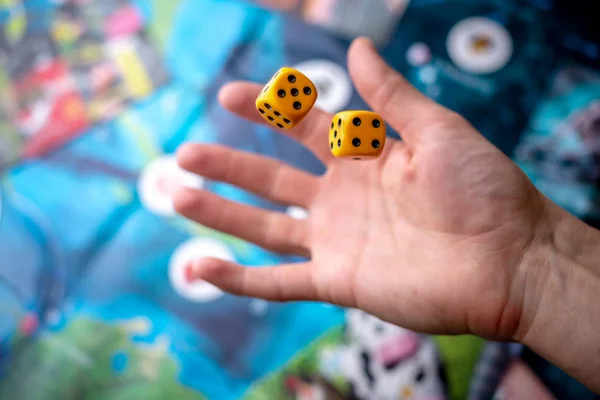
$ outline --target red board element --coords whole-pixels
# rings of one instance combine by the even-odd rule
[[[78,92],[69,72],[67,65],[61,61],[56,60],[47,60],[37,65],[19,80],[14,82],[14,89],[15,99],[20,106],[14,122],[23,134],[27,136],[27,141],[24,151],[24,157],[28,158],[39,156],[71,140],[90,126],[90,122],[85,103]]]

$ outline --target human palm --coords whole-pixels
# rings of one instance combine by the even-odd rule
[[[363,309],[384,319],[410,329],[432,333],[472,333],[495,338],[510,338],[518,327],[522,300],[520,293],[527,277],[518,268],[532,238],[544,200],[516,166],[461,118],[424,97],[384,63],[367,41],[358,40],[350,50],[349,65],[354,82],[366,101],[403,135],[403,141],[389,140],[382,156],[377,161],[361,162],[334,159],[328,149],[327,132],[332,116],[316,109],[291,135],[310,149],[328,167],[325,176],[317,177],[270,159],[217,146],[187,145],[177,154],[182,166],[205,177],[228,182],[280,203],[305,207],[309,212],[309,219],[301,220],[225,200],[208,192],[183,189],[175,197],[176,208],[181,214],[213,228],[242,238],[277,252],[302,255],[309,258],[309,262],[268,268],[246,268],[218,260],[199,260],[193,267],[194,275],[233,293],[275,300],[317,300]],[[222,90],[221,100],[225,107],[254,122],[263,122],[251,106],[261,87],[247,83],[235,83]]]

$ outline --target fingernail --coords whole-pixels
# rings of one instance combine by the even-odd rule
[[[185,268],[185,278],[187,283],[192,283],[196,281],[195,270],[194,264],[193,263],[189,263]]]
[[[376,51],[376,48],[371,38],[366,36],[361,36],[356,40],[364,42],[364,45],[371,49],[372,50]]]

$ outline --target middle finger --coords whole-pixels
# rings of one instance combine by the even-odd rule
[[[235,150],[221,145],[186,144],[177,152],[177,159],[182,168],[209,179],[228,183],[234,185],[280,204],[309,208],[319,189],[319,181],[317,177],[273,159],[251,153]]]

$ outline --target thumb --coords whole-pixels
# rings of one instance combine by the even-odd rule
[[[382,59],[370,40],[365,38],[359,38],[353,42],[348,55],[349,70],[353,81],[359,93],[374,111],[379,113],[396,131],[400,132],[403,139],[409,146],[416,145],[427,138],[422,136],[423,126],[429,125],[434,121],[440,122],[451,116],[451,112],[424,95]],[[431,134],[436,132],[426,132]]]

